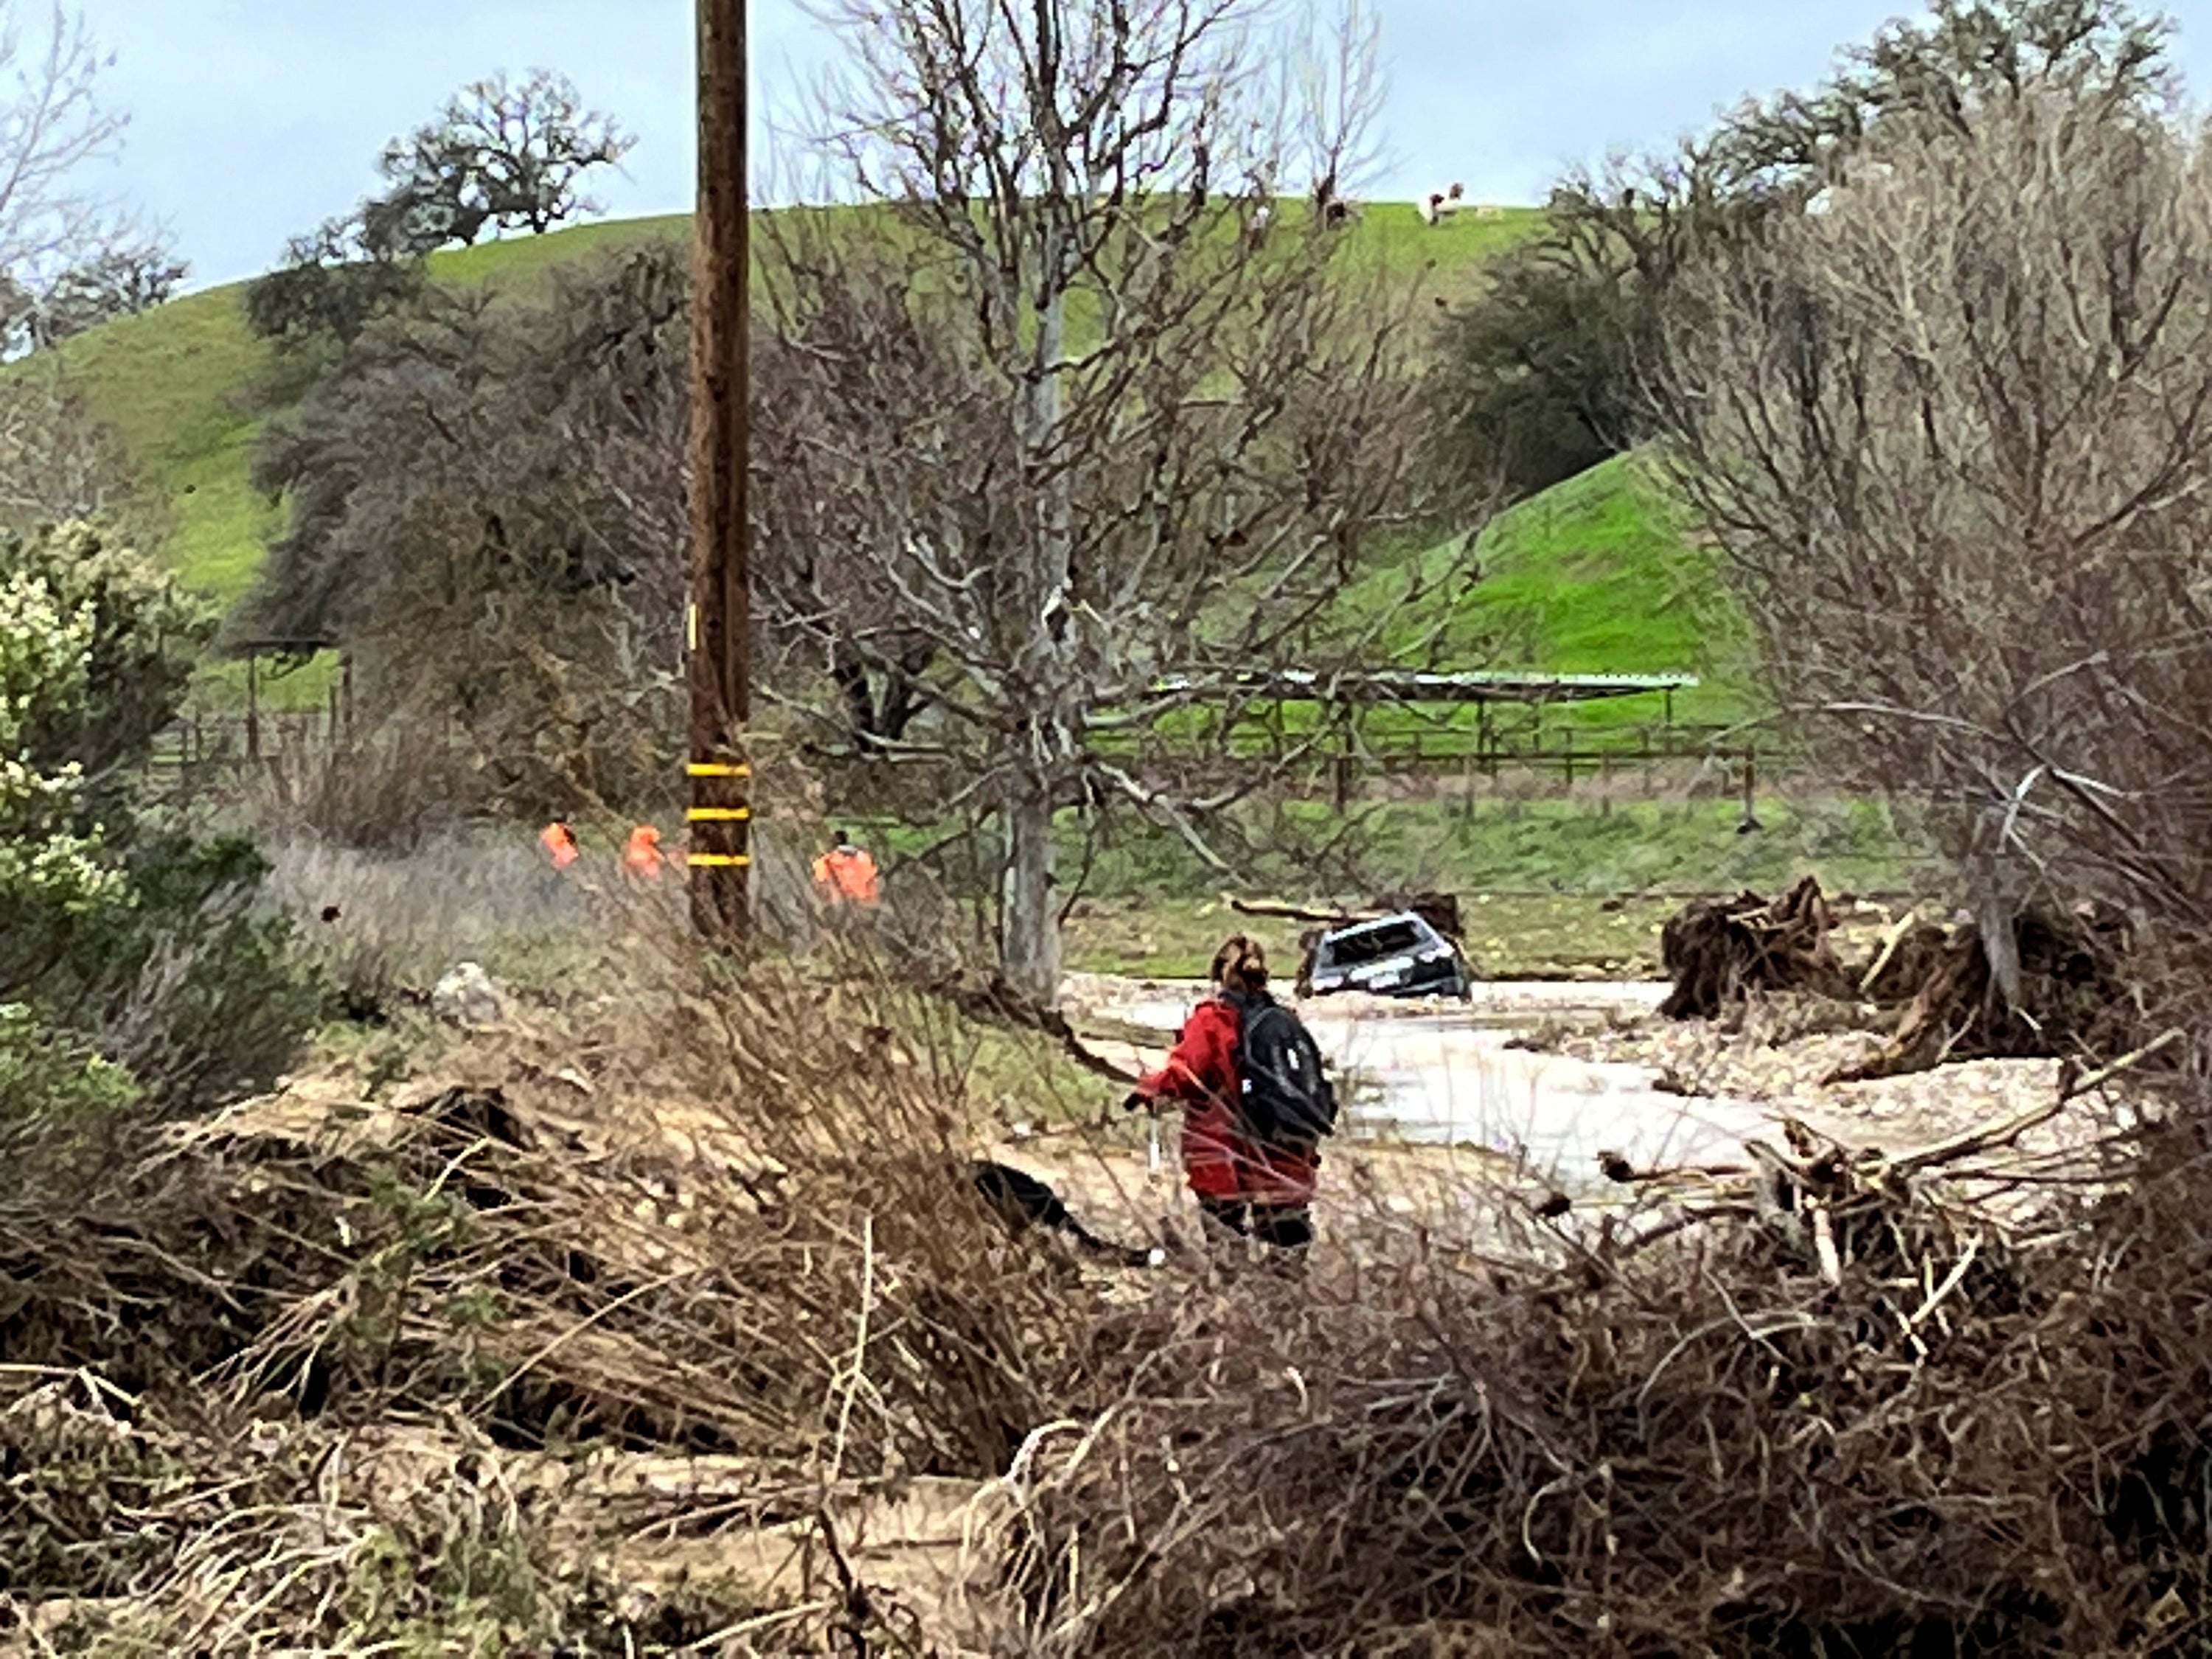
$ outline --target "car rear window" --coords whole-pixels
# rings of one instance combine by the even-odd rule
[[[1424,943],[1419,928],[1410,923],[1396,923],[1331,937],[1325,947],[1329,963],[1334,966],[1357,966],[1387,957],[1406,953],[1419,948]]]

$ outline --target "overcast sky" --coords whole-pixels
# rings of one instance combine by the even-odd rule
[[[691,0],[76,0],[116,61],[107,82],[111,101],[132,117],[125,155],[100,182],[169,225],[194,269],[193,287],[249,276],[274,262],[288,236],[348,209],[374,184],[374,157],[386,138],[421,123],[460,84],[497,70],[559,69],[641,138],[623,178],[605,178],[595,193],[619,215],[674,211],[689,205],[692,190]],[[1390,87],[1384,133],[1389,159],[1368,195],[1404,200],[1458,179],[1475,199],[1533,203],[1567,163],[1600,161],[1610,149],[1662,145],[1741,96],[1817,79],[1841,43],[1863,40],[1905,6],[1887,0],[1378,0]],[[757,109],[836,54],[838,44],[788,0],[753,0],[750,15]],[[2165,8],[2183,23],[2177,55],[2195,88],[2212,52],[2212,0],[2185,0]]]

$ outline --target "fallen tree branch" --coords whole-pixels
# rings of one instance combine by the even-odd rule
[[[2062,1100],[2070,1099],[2100,1086],[2124,1071],[2131,1069],[2152,1055],[2181,1040],[2185,1034],[2180,1029],[2169,1029],[2150,1042],[2097,1070],[2075,1079],[2062,1091]]]
[[[1909,908],[1888,931],[1880,950],[1870,965],[1859,981],[1858,990],[1863,996],[1869,993],[1891,960],[1899,945],[1917,918]]]
[[[1094,1075],[1133,1087],[1139,1075],[1119,1066],[1089,1048],[1060,1011],[1036,1004],[995,976],[983,987],[951,980],[924,988],[927,994],[945,1000],[966,1016],[1006,1028],[1030,1030],[1054,1039],[1079,1066]]]
[[[1831,1285],[1839,1286],[1842,1282],[1841,1261],[1834,1236],[1831,1209],[1825,1202],[1813,1206],[1812,1212],[1813,1231],[1821,1278]]]
[[[1870,1166],[1869,1179],[1886,1174],[1907,1174],[2012,1143],[2021,1134],[2057,1115],[2073,1098],[2103,1084],[2182,1038],[2184,1033],[2177,1029],[2165,1032],[2148,1044],[2078,1079],[2061,1091],[2052,1102],[2032,1109],[1998,1123],[1966,1131],[1926,1147]]]
[[[1921,1305],[1906,1321],[1907,1334],[1914,1332],[1933,1315],[1940,1305],[1962,1282],[1978,1254],[1981,1242],[1978,1237],[1968,1238],[1962,1252],[1942,1280],[1927,1297]]]
[[[1249,900],[1224,892],[1220,896],[1231,909],[1243,915],[1283,919],[1328,926],[1340,926],[1363,920],[1379,919],[1388,912],[1351,912],[1341,909],[1325,911],[1276,900]]]

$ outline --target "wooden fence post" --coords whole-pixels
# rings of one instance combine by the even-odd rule
[[[1334,763],[1334,799],[1335,810],[1340,814],[1348,809],[1357,754],[1357,739],[1354,712],[1350,703],[1340,704],[1341,724],[1339,753]]]
[[[258,763],[260,757],[260,732],[258,702],[258,650],[249,648],[247,654],[246,757],[249,763]]]

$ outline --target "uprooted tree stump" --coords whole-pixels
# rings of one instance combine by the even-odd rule
[[[2039,905],[2019,912],[2011,923],[2019,972],[2018,1000],[2008,1000],[1996,980],[1981,933],[1974,927],[1954,928],[1940,945],[1923,945],[1918,981],[1888,1043],[1871,1061],[1837,1074],[1833,1081],[1858,1081],[1923,1070],[1952,1060],[2045,1057],[2116,1052],[2138,1037],[2140,1023],[2124,982],[2122,963],[2130,946],[2127,923],[2118,914],[2092,906],[2067,912]],[[1891,989],[1902,981],[1883,970]]]
[[[1662,959],[1674,984],[1659,1012],[1668,1019],[1713,1018],[1754,991],[1808,990],[1844,995],[1850,987],[1828,944],[1833,916],[1816,880],[1808,876],[1772,901],[1748,891],[1730,901],[1695,901],[1668,921],[1662,933]]]

